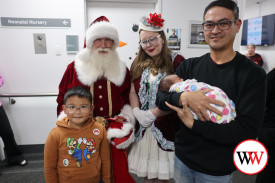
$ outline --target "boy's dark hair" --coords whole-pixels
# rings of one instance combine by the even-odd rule
[[[86,89],[86,88],[79,86],[75,86],[77,87],[74,87],[70,89],[65,93],[64,98],[64,104],[66,104],[67,99],[71,97],[76,96],[80,98],[87,98],[90,102],[92,105],[92,99],[93,101],[92,95],[89,90]]]
[[[205,10],[203,16],[203,21],[205,16],[205,15],[209,9],[215,6],[223,7],[228,9],[232,11],[234,15],[235,19],[239,19],[239,9],[237,4],[236,1],[232,0],[217,0],[212,2],[205,8]]]
[[[160,91],[165,92],[169,92],[170,87],[174,84],[174,82],[166,76],[164,77],[160,80],[159,87]]]

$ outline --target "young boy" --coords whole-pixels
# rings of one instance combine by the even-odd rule
[[[92,114],[94,107],[92,104],[92,96],[89,91],[82,87],[74,87],[67,91],[64,97],[64,101],[63,110],[67,116],[60,121],[57,121],[57,125],[49,134],[45,144],[44,155],[44,173],[46,182],[53,183],[73,182],[92,183],[98,183],[102,179],[106,183],[110,183],[110,150],[105,128],[104,126],[93,119]]]
[[[172,74],[164,77],[160,82],[159,87],[160,91],[165,92],[184,92],[182,91],[189,92],[196,91],[206,89],[212,89],[214,90],[206,93],[205,94],[206,96],[219,100],[225,103],[227,107],[215,106],[215,107],[221,111],[223,115],[222,116],[218,115],[215,113],[208,111],[207,112],[212,122],[220,124],[228,123],[233,120],[236,116],[235,105],[232,100],[231,101],[225,93],[225,92],[221,90],[221,89],[207,84],[202,82],[197,82],[197,80],[193,79],[189,79],[184,81],[181,77],[180,79],[176,74]],[[194,119],[198,119],[197,115],[191,111],[194,115]]]

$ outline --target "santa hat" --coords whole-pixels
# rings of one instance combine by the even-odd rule
[[[134,126],[128,122],[112,122],[108,125],[107,136],[107,137],[111,144],[115,146],[118,149],[126,149],[130,144],[134,142],[135,138],[134,131]]]
[[[113,26],[105,16],[101,16],[92,22],[86,33],[86,38],[84,47],[86,47],[91,48],[92,46],[94,41],[99,38],[109,38],[113,40],[114,42],[114,46],[117,47],[118,47],[119,43],[119,37],[117,29]]]
[[[151,14],[150,12],[150,16],[148,18],[144,16],[141,19],[141,21],[139,27],[140,30],[153,31],[163,31],[164,29],[163,30],[163,25],[164,19],[161,18],[161,14],[156,14],[158,13]]]

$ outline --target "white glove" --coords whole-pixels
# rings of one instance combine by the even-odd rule
[[[78,144],[81,144],[83,141],[84,140],[80,137],[78,140],[77,138]]]
[[[152,112],[151,111],[151,110],[144,111],[139,109],[138,107],[135,107],[133,110],[134,115],[138,121],[142,126],[147,127],[151,125],[153,121],[154,122],[156,120],[156,116],[154,116]]]
[[[86,138],[83,138],[83,143],[86,144],[87,142]]]

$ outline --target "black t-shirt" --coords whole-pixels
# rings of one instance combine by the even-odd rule
[[[212,61],[209,53],[197,58],[188,59],[181,63],[177,69],[175,74],[184,79],[197,79],[198,82],[203,82],[221,88],[236,105],[237,116],[234,120],[227,124],[216,124],[210,121],[204,122],[195,119],[193,129],[189,129],[181,122],[180,131],[176,134],[175,141],[175,152],[177,157],[191,169],[204,173],[218,176],[230,174],[236,169],[233,162],[233,151],[238,143],[246,139],[256,139],[259,129],[263,120],[265,103],[266,83],[266,74],[264,70],[256,65],[243,55],[237,52],[236,56],[232,61],[219,65]],[[162,110],[170,110],[163,102],[168,101],[170,104],[178,106],[179,97],[181,93],[164,93],[159,90],[157,100],[157,106]]]
[[[275,69],[272,69],[267,75],[267,89],[266,106],[266,110],[263,125],[264,127],[268,127],[275,128]]]

